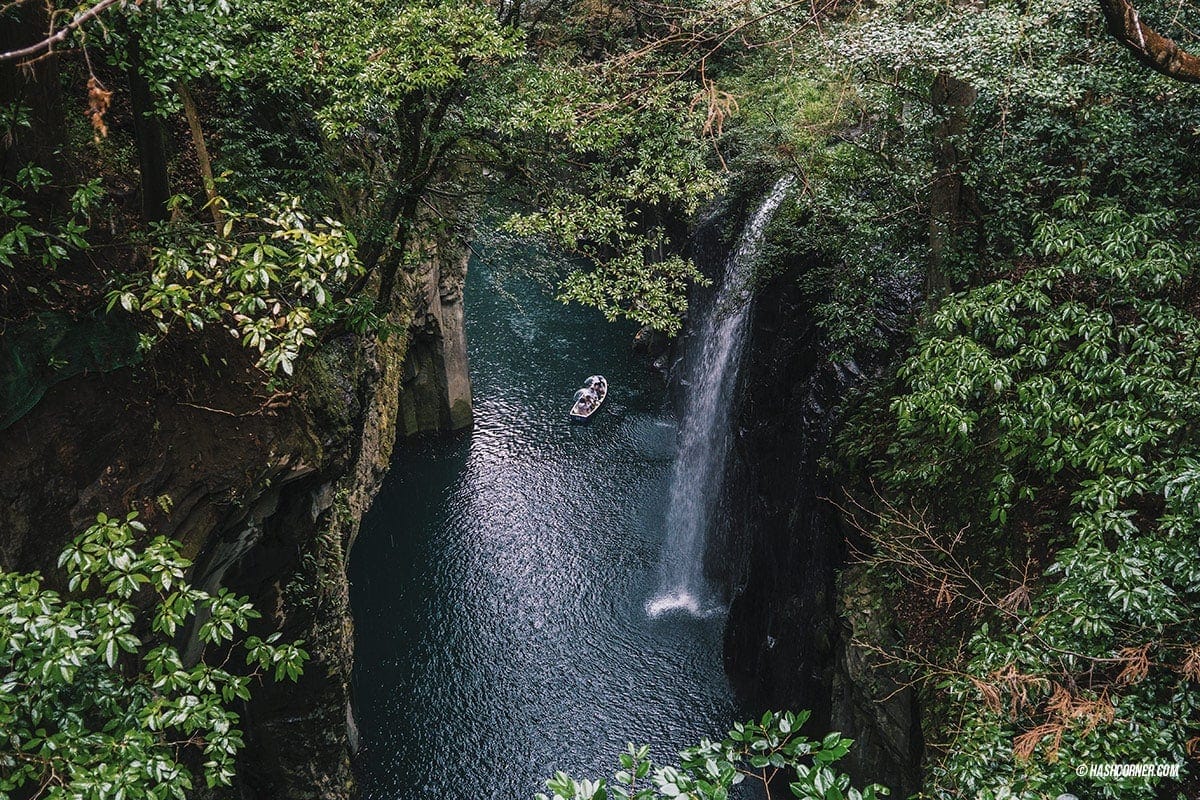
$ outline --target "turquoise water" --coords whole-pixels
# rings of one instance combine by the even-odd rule
[[[649,742],[660,758],[726,729],[736,711],[720,663],[722,619],[671,614],[650,620],[644,608],[656,590],[677,430],[661,380],[630,347],[632,328],[605,323],[596,312],[560,305],[532,283],[497,279],[484,264],[472,263],[466,296],[476,423],[471,433],[401,445],[383,489],[365,522],[351,558],[352,597],[357,635],[355,695],[364,749],[360,760],[362,797],[418,799],[531,798],[556,768],[591,777],[611,770],[626,741]],[[604,373],[612,386],[608,402],[590,425],[571,426],[566,417],[572,395],[585,377]]]

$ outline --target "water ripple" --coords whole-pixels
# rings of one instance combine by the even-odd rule
[[[596,775],[611,768],[627,740],[654,742],[660,758],[724,728],[734,711],[720,663],[721,615],[646,613],[657,575],[676,432],[659,382],[628,349],[632,330],[606,325],[594,314],[562,306],[521,286],[523,310],[519,313],[488,286],[487,272],[474,266],[467,298],[477,422],[469,435],[401,447],[381,494],[365,522],[350,562],[358,648],[354,693],[365,747],[361,762],[363,798],[426,800],[530,797],[556,768]],[[600,371],[613,385],[613,396],[590,426],[572,426],[566,423],[567,404],[581,379]]]

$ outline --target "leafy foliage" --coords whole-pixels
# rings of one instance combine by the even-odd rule
[[[215,594],[196,589],[185,580],[190,563],[180,555],[178,544],[158,536],[139,549],[136,542],[145,529],[133,512],[122,519],[102,515],[64,551],[58,562],[69,577],[67,595],[46,587],[42,575],[0,572],[0,730],[0,794],[23,796],[30,790],[42,797],[104,800],[183,798],[193,785],[193,763],[209,787],[229,785],[243,741],[232,704],[249,698],[252,684],[264,674],[296,680],[307,656],[297,643],[281,643],[277,632],[264,639],[243,634],[260,615],[246,600],[223,589]],[[179,649],[191,637],[210,659],[198,660]],[[236,666],[244,662],[251,670],[240,675]]]
[[[300,6],[267,0],[238,4],[209,0],[177,6],[119,4],[105,16],[105,26],[86,26],[69,38],[149,85],[154,113],[167,118],[179,115],[182,95],[196,99],[188,120],[195,147],[210,135],[202,183],[211,193],[211,175],[224,173],[230,195],[243,208],[265,207],[264,190],[303,197],[302,206],[353,231],[364,279],[352,283],[356,294],[390,295],[436,215],[423,213],[433,197],[441,208],[480,192],[481,174],[501,178],[522,195],[523,209],[510,220],[510,231],[554,242],[567,254],[558,282],[561,299],[596,306],[611,319],[624,316],[663,330],[678,330],[689,284],[703,279],[681,252],[683,221],[723,186],[710,145],[737,104],[706,75],[719,72],[723,31],[733,28],[745,36],[761,11],[711,0],[645,9],[602,3],[580,9],[434,0],[310,0]],[[191,327],[236,315],[239,335],[260,352],[264,366],[286,372],[314,328],[299,309],[281,326],[244,306],[285,298],[245,291],[219,301],[199,284],[220,285],[225,278],[197,268],[199,260],[224,273],[246,242],[224,243],[198,236],[186,205],[176,205],[173,219],[155,238],[151,275],[133,275],[114,298],[130,309],[141,307],[164,325],[174,318]],[[95,111],[97,130],[109,130],[103,114],[122,106],[106,88],[104,108]],[[139,237],[122,230],[117,245],[138,250]],[[136,142],[143,159],[153,147],[153,134]],[[154,192],[165,197],[167,176],[159,173]],[[169,170],[175,184],[187,157]]]
[[[807,265],[802,280],[830,345],[843,356],[874,342],[880,298],[900,286],[948,285],[915,322],[915,344],[895,375],[876,385],[841,437],[841,451],[855,471],[881,584],[929,605],[902,615],[910,644],[894,656],[927,682],[928,793],[935,797],[1043,797],[1067,790],[1089,797],[1165,797],[1177,783],[1078,777],[1078,764],[1158,762],[1194,764],[1200,698],[1196,479],[1200,308],[1195,274],[1200,200],[1194,134],[1200,127],[1196,89],[1146,73],[1108,39],[1095,6],[1085,1],[950,5],[900,0],[850,9],[815,36],[788,40],[789,63],[774,53],[751,59],[741,76],[740,113],[723,147],[731,162],[751,170],[793,171],[800,189],[774,223],[769,244],[774,262]],[[1193,42],[1194,7],[1139,5],[1182,41]],[[957,219],[934,248],[934,194],[949,175],[955,182]],[[970,88],[954,105],[936,90],[949,75]]]
[[[182,230],[178,225],[165,229],[163,241],[151,250],[153,270],[109,295],[108,309],[119,304],[127,311],[149,314],[164,335],[177,320],[193,331],[211,323],[222,324],[247,347],[259,351],[262,369],[291,375],[302,348],[316,340],[317,326],[353,309],[354,303],[338,296],[363,272],[355,251],[356,239],[337,221],[327,217],[313,219],[301,206],[299,198],[283,198],[260,212],[238,212],[225,208],[222,236],[213,236],[205,226]]]
[[[355,137],[406,133],[409,121],[403,113],[421,113],[421,101],[458,86],[479,69],[497,66],[521,52],[514,30],[504,28],[486,3],[478,2],[398,2],[394,0],[357,0],[344,4],[310,0],[299,7],[294,3],[262,2],[248,5],[238,11],[249,35],[248,69],[267,86],[280,90],[302,87],[326,138],[337,143]],[[397,152],[393,157],[403,158],[414,153]],[[380,141],[370,146],[386,147],[389,143]]]
[[[557,149],[548,160],[536,150],[524,164],[525,175],[532,179],[536,209],[511,216],[505,227],[518,234],[549,239],[570,254],[582,258],[588,269],[573,270],[562,283],[560,298],[599,308],[610,320],[623,316],[661,330],[676,333],[685,310],[687,285],[704,280],[693,264],[672,250],[665,224],[691,215],[723,186],[723,180],[708,162],[706,150],[696,141],[701,122],[679,87],[650,88],[629,108],[621,108],[621,96],[635,86],[633,77],[611,70],[560,67],[547,55],[547,62],[514,75],[514,85],[503,93],[516,98],[496,127],[515,140],[518,153],[527,142],[554,141]]]
[[[46,186],[50,176],[47,171],[32,164],[27,164],[16,175],[11,184],[0,186],[0,213],[5,221],[0,236],[0,265],[12,269],[19,258],[37,259],[42,267],[52,268],[63,262],[71,253],[86,250],[89,246],[86,237],[90,224],[87,211],[96,203],[102,192],[98,181],[91,181],[75,189],[70,199],[71,214],[65,218],[48,220],[49,226],[32,219],[23,196],[37,192]]]
[[[816,36],[793,41],[792,52],[797,66],[788,69],[765,57],[747,72],[743,124],[732,129],[730,146],[743,164],[757,160],[798,174],[797,207],[781,214],[771,242],[779,257],[818,255],[816,266],[801,279],[816,301],[816,313],[834,345],[852,349],[870,338],[882,288],[900,283],[915,284],[932,271],[958,289],[982,280],[1023,254],[1035,233],[1034,212],[1049,213],[1058,196],[1079,190],[1082,180],[1090,194],[1117,197],[1131,209],[1196,208],[1195,182],[1174,180],[1194,169],[1195,88],[1143,73],[1103,31],[1094,3],[993,3],[984,8],[902,0],[854,10]],[[960,174],[965,192],[959,204],[963,219],[947,233],[945,247],[935,266],[930,249],[931,188],[947,172]],[[940,75],[969,83],[974,97],[966,106],[947,106],[933,91]],[[947,147],[953,152],[954,168],[938,162]],[[950,136],[945,125],[959,117],[963,128]],[[1185,28],[1192,12],[1185,8],[1174,18]],[[782,85],[765,103],[757,94]]]
[[[674,331],[686,306],[686,286],[701,278],[668,232],[723,185],[701,140],[706,110],[695,105],[695,91],[688,82],[660,81],[654,76],[678,56],[668,47],[645,58],[625,59],[643,43],[638,28],[626,14],[595,15],[596,26],[578,26],[574,15],[546,21],[560,10],[553,6],[525,17],[517,10],[502,20],[488,4],[379,0],[344,5],[315,0],[299,15],[294,6],[258,2],[238,12],[244,34],[246,78],[259,92],[292,97],[298,85],[324,147],[339,165],[331,193],[345,222],[360,235],[366,267],[388,273],[412,241],[424,235],[421,217],[413,212],[427,187],[438,197],[479,190],[463,180],[454,165],[461,161],[483,163],[509,180],[499,191],[519,198],[524,210],[509,221],[510,232],[555,243],[571,258],[560,276],[560,298],[599,307],[610,319],[622,316]],[[583,52],[600,36],[612,52]]]
[[[733,787],[747,779],[760,782],[769,798],[773,787],[787,779],[791,795],[802,800],[873,800],[887,794],[887,789],[874,784],[860,790],[851,786],[849,777],[835,770],[832,766],[848,752],[852,742],[834,731],[818,742],[801,735],[798,730],[807,720],[810,712],[766,712],[760,720],[737,724],[722,741],[702,740],[700,744],[681,753],[679,766],[658,766],[649,757],[649,746],[631,746],[619,757],[620,769],[611,777],[598,780],[577,779],[560,772],[547,782],[548,794],[538,794],[539,800],[655,800],[659,798],[695,798],[699,800],[727,800]]]
[[[1124,797],[1151,790],[1144,779],[1095,781],[1075,777],[1079,763],[1184,762],[1200,708],[1195,653],[1200,631],[1193,609],[1200,603],[1200,513],[1194,495],[1200,446],[1190,421],[1200,416],[1200,321],[1189,306],[1195,291],[1196,254],[1171,243],[1172,215],[1135,215],[1078,193],[1058,200],[1059,219],[1041,218],[1035,243],[1049,263],[946,300],[923,328],[917,350],[901,369],[902,390],[891,402],[896,428],[875,473],[886,492],[920,506],[937,503],[942,528],[970,526],[968,544],[982,592],[1006,600],[991,607],[997,618],[972,634],[966,661],[941,684],[964,715],[959,736],[932,776],[941,797],[997,792],[1002,785],[1023,798],[1075,784],[1095,796]],[[1042,559],[1051,552],[1043,577],[1026,584],[1020,563]]]
[[[22,258],[35,261],[43,268],[54,268],[74,253],[88,248],[86,235],[90,226],[89,212],[100,200],[103,193],[98,180],[92,180],[74,188],[69,200],[69,213],[39,219],[30,208],[30,202],[42,194],[52,191],[52,174],[43,167],[29,161],[21,165],[9,180],[0,179],[0,266],[12,270],[17,260]],[[32,121],[28,109],[17,102],[0,110],[0,140],[9,140],[31,129]]]
[[[122,24],[109,33],[110,44],[109,57],[117,65],[129,69],[135,64],[154,96],[155,110],[164,117],[179,113],[182,107],[178,87],[202,80],[212,81],[228,92],[243,78],[243,57],[237,50],[231,34],[238,29],[232,15],[232,4],[226,0],[190,0],[186,3],[165,3],[146,6],[135,3],[124,4]],[[136,41],[136,57],[130,51],[131,43]]]

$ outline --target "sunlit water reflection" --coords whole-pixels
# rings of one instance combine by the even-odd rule
[[[721,616],[699,619],[678,613],[651,620],[645,610],[657,582],[676,429],[661,382],[629,348],[631,328],[606,324],[593,312],[562,306],[529,284],[505,283],[523,299],[519,309],[499,294],[486,267],[473,263],[466,297],[472,374],[476,396],[476,426],[470,434],[403,445],[351,556],[358,655],[354,689],[365,750],[361,762],[364,798],[529,799],[556,768],[592,776],[610,768],[627,740],[654,742],[659,757],[725,729],[735,710],[720,665]],[[612,389],[608,403],[589,426],[570,426],[566,414],[572,394],[586,375],[608,376]]]

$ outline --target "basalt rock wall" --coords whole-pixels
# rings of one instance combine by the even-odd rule
[[[756,713],[766,709],[812,709],[811,735],[837,729],[857,740],[844,765],[858,782],[879,781],[904,796],[918,787],[921,742],[915,697],[873,656],[872,647],[886,647],[890,639],[885,597],[856,569],[848,568],[851,536],[835,503],[842,491],[827,464],[835,455],[831,446],[848,398],[884,368],[891,358],[888,351],[837,360],[813,317],[814,298],[800,289],[797,279],[814,262],[795,257],[791,263],[770,265],[775,278],[759,288],[740,368],[725,494],[718,534],[710,538],[706,566],[711,579],[726,588],[729,604],[724,653],[727,672],[740,698]],[[733,201],[696,233],[697,249],[708,273],[718,269],[732,239],[729,218],[745,218],[748,203]],[[908,286],[887,287],[881,334],[897,349],[913,298]]]
[[[429,431],[452,431],[468,427],[472,420],[472,396],[468,370],[463,290],[470,253],[467,243],[470,234],[466,229],[440,228],[415,248],[416,267],[409,277],[410,293],[414,305],[400,398],[398,419],[402,434],[408,436]]]

